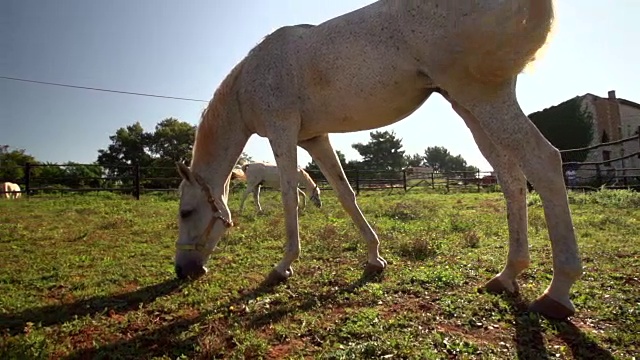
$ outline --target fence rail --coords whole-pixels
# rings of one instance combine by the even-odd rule
[[[50,193],[82,193],[106,191],[132,195],[136,199],[140,199],[141,194],[155,192],[169,192],[176,191],[181,180],[180,176],[144,176],[146,170],[156,170],[161,169],[174,171],[174,167],[144,167],[136,165],[105,167],[110,169],[118,168],[128,175],[122,176],[105,175],[101,176],[74,176],[66,175],[51,177],[42,175],[41,170],[48,167],[100,167],[94,164],[79,164],[69,165],[47,164],[32,164],[28,163],[19,168],[24,174],[20,192],[28,196]],[[468,191],[496,190],[497,181],[490,171],[457,172],[417,174],[408,174],[406,170],[376,171],[372,170],[346,169],[345,174],[354,191],[358,194],[362,191],[393,191],[400,190],[404,192],[420,189],[438,190],[448,192],[454,189],[460,189]],[[318,171],[309,171],[310,175],[322,190],[332,190],[322,172]],[[67,186],[63,185],[68,181],[85,185]]]
[[[626,138],[581,148],[562,150],[562,154],[577,152],[590,151],[606,147],[617,145],[622,145],[636,140],[638,144],[638,151],[624,155],[624,146],[622,149],[622,156],[615,158],[601,161],[579,162],[563,162],[563,168],[578,167],[582,173],[592,171],[595,176],[587,177],[576,177],[575,181],[581,179],[583,184],[589,184],[585,187],[600,187],[605,186],[614,188],[621,187],[630,187],[632,182],[640,182],[640,169],[636,168],[625,167],[624,165],[620,168],[616,168],[612,166],[613,163],[620,162],[635,157],[640,158],[640,125],[635,135]],[[572,184],[567,178],[566,180],[570,188],[584,188],[584,185],[580,186],[576,184]],[[611,185],[617,184],[619,180],[623,181],[621,185]]]

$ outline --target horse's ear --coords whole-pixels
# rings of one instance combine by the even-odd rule
[[[194,178],[192,173],[190,169],[184,164],[180,162],[176,162],[176,165],[178,172],[183,179],[191,183],[194,183]]]

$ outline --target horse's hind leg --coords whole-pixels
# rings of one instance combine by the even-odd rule
[[[254,204],[256,208],[256,211],[261,213],[263,210],[260,203],[260,198],[261,184],[257,184],[254,188],[253,192]]]
[[[477,119],[465,109],[459,106],[453,101],[449,99],[454,109],[463,119],[470,130],[478,147],[483,155],[497,173],[501,189],[506,199],[508,216],[507,217],[509,232],[509,243],[507,260],[504,269],[496,276],[485,284],[485,289],[490,292],[498,293],[502,292],[517,293],[519,289],[516,279],[517,275],[527,268],[530,263],[527,234],[527,217],[526,194],[525,190],[526,182],[524,175],[514,160],[508,156],[491,141]]]
[[[575,309],[569,297],[571,286],[582,276],[582,265],[580,259],[562,172],[562,163],[559,151],[552,146],[521,110],[516,98],[515,80],[511,83],[498,88],[480,88],[470,84],[465,88],[449,94],[454,101],[467,110],[475,117],[490,139],[511,158],[517,162],[526,177],[532,184],[541,197],[550,238],[553,258],[553,278],[550,285],[540,297],[531,304],[531,310],[552,318],[565,318],[574,314]]]
[[[327,135],[323,135],[300,143],[299,145],[309,152],[313,159],[318,165],[323,174],[325,175],[332,188],[338,193],[338,199],[359,229],[366,242],[368,250],[368,264],[364,274],[367,275],[381,271],[386,267],[387,263],[379,254],[379,239],[363,215],[356,202],[356,196],[347,179],[336,154],[330,143],[329,139]]]

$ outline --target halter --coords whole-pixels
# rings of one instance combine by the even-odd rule
[[[204,233],[199,238],[197,242],[193,244],[176,244],[176,250],[197,251],[201,253],[205,256],[209,255],[214,250],[208,251],[206,249],[206,242],[211,232],[216,221],[221,220],[226,229],[234,226],[233,222],[225,217],[218,207],[215,199],[212,195],[210,188],[199,174],[193,173],[194,177],[197,183],[201,188],[201,190],[205,193],[207,202],[208,202],[213,212],[213,215],[206,228]]]

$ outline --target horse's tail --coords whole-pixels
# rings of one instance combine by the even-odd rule
[[[553,26],[554,14],[554,0],[517,0],[501,2],[495,10],[477,20],[472,27],[473,31],[469,33],[464,33],[462,41],[468,45],[466,57],[470,58],[469,71],[483,82],[502,82],[517,75],[530,66],[539,57],[547,42]]]

